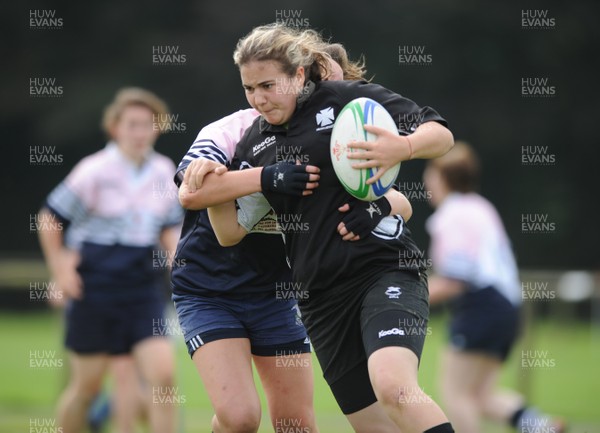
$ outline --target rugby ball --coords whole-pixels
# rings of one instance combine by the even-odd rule
[[[382,105],[369,98],[362,97],[353,100],[346,105],[338,115],[333,127],[330,142],[331,159],[334,170],[339,180],[348,193],[361,200],[368,201],[373,201],[384,195],[396,180],[400,169],[400,163],[390,169],[374,184],[369,185],[365,182],[377,173],[378,168],[356,169],[352,167],[352,163],[367,161],[363,159],[348,159],[347,154],[351,152],[365,152],[361,149],[350,150],[347,145],[353,141],[375,141],[378,136],[365,130],[363,125],[372,125],[380,127],[399,135],[397,127],[392,117]]]

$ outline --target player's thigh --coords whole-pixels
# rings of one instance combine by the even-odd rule
[[[130,355],[126,354],[124,355],[119,355],[111,356],[110,361],[110,371],[115,381],[115,386],[118,387],[124,384],[134,383],[138,383],[139,379],[139,375],[134,358]]]
[[[362,340],[368,360],[368,372],[374,390],[379,401],[398,401],[398,397],[404,393],[420,395],[417,379],[419,361],[427,333],[428,308],[426,280],[416,273],[396,271],[384,274],[370,288],[362,304],[361,316]]]
[[[94,397],[101,389],[104,376],[108,368],[110,358],[108,354],[79,354],[72,352],[69,354],[70,366],[70,376],[71,386],[75,389],[77,393],[85,397]]]
[[[173,381],[175,362],[174,351],[172,343],[167,337],[149,337],[137,343],[133,348],[133,353],[136,363],[139,367],[141,375],[147,382],[153,386],[165,386],[172,385]]]
[[[110,372],[113,384],[113,389],[111,397],[111,408],[114,426],[116,431],[128,432],[135,430],[135,426],[138,416],[146,405],[150,400],[146,399],[145,390],[139,370],[132,355],[131,354],[111,356],[110,363]]]
[[[122,400],[137,399],[142,389],[142,377],[137,367],[134,357],[129,354],[125,355],[121,355],[111,356],[110,361],[110,372],[113,379],[115,394],[115,398],[118,398]]]
[[[212,341],[203,345],[194,352],[192,359],[199,373],[218,418],[222,419],[227,416],[232,416],[231,412],[241,411],[240,417],[252,417],[258,413],[260,419],[260,404],[253,377],[251,356],[249,339],[243,338],[229,338]]]
[[[400,433],[400,429],[398,427],[389,417],[379,402],[376,402],[367,407],[354,413],[345,415],[352,426],[353,430],[358,433]]]
[[[452,347],[448,347],[444,351],[442,358],[441,377],[442,392],[447,400],[452,399],[452,396],[458,394],[468,394],[474,396],[481,397],[483,392],[494,387],[496,382],[501,365],[500,361],[484,353],[470,352],[458,350]]]
[[[417,378],[419,361],[415,353],[408,348],[396,346],[388,346],[377,350],[370,355],[368,359],[368,370],[372,385],[376,395],[379,401],[402,401],[402,397],[415,396],[419,394],[418,380]]]
[[[293,353],[284,355],[268,356],[254,356],[253,359],[267,397],[272,418],[285,418],[296,417],[303,418],[312,414],[313,396],[313,375],[311,353]]]

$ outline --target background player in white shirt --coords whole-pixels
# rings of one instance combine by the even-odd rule
[[[161,247],[170,252],[174,251],[180,228],[182,211],[177,201],[177,192],[171,180],[175,169],[172,160],[152,150],[159,133],[155,119],[164,118],[167,111],[166,104],[151,92],[137,88],[121,89],[105,111],[103,126],[111,139],[105,148],[81,160],[62,183],[52,191],[40,213],[51,224],[39,233],[43,253],[56,287],[69,301],[66,310],[66,345],[69,350],[70,372],[69,382],[58,403],[58,423],[65,433],[82,432],[88,407],[99,391],[111,360],[131,353],[144,381],[147,401],[152,402],[151,394],[157,389],[169,396],[173,393],[174,373],[174,353],[170,342],[154,323],[162,322],[164,305],[161,288],[164,283],[164,266],[156,267],[152,255]],[[154,404],[148,412],[150,428],[155,433],[175,432],[176,406]],[[127,403],[129,408],[137,399]]]
[[[480,420],[484,417],[497,422],[509,424],[519,431],[527,431],[527,426],[548,426],[549,431],[556,433],[563,431],[563,424],[526,405],[522,396],[512,391],[497,391],[497,383],[501,369],[518,334],[521,290],[517,267],[509,240],[499,215],[492,204],[476,192],[479,178],[479,162],[472,148],[467,143],[457,142],[452,150],[442,157],[428,161],[424,176],[425,186],[431,193],[431,204],[437,209],[427,222],[427,228],[431,236],[430,254],[435,274],[429,280],[430,304],[449,301],[452,315],[450,326],[450,343],[443,356],[441,385],[442,397],[449,416],[459,433],[480,433],[481,427]]]

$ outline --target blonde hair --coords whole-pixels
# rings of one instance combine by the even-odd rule
[[[136,87],[127,87],[119,90],[116,94],[112,102],[105,108],[102,121],[102,129],[111,137],[111,131],[119,120],[126,107],[133,106],[142,106],[148,108],[152,113],[158,117],[158,121],[154,122],[159,125],[155,128],[160,131],[165,131],[167,128],[161,126],[168,123],[165,119],[169,113],[167,104],[163,100],[153,93],[144,89]]]
[[[367,73],[364,56],[361,56],[360,61],[353,61],[349,60],[347,52],[344,46],[338,43],[326,43],[323,49],[333,60],[339,64],[343,72],[343,76],[344,80],[361,80],[365,79],[366,71]]]
[[[235,64],[239,67],[253,61],[262,61],[271,60],[279,63],[283,72],[290,77],[294,75],[300,66],[304,67],[306,80],[320,81],[322,77],[329,75],[329,62],[331,55],[324,50],[325,43],[319,33],[311,29],[302,30],[288,27],[281,24],[270,24],[254,28],[248,35],[238,41],[233,57]]]

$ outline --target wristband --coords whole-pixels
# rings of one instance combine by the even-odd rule
[[[406,139],[409,147],[409,156],[408,160],[411,160],[413,155],[413,151],[412,144],[408,136],[405,136]]]

